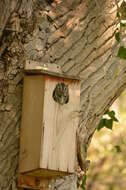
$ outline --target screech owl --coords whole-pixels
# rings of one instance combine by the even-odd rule
[[[52,94],[54,100],[58,103],[62,105],[67,104],[69,101],[69,90],[68,85],[67,85],[63,83],[58,83],[55,88],[53,92],[53,96]]]

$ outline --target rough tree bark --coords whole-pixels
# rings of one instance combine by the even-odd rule
[[[115,0],[53,0],[1,0],[0,3],[0,190],[16,190],[17,188],[16,182],[17,176],[20,129],[21,107],[22,100],[23,72],[24,63],[26,59],[47,62],[51,64],[55,63],[61,66],[63,71],[68,74],[77,75],[82,77],[81,90],[81,112],[80,123],[78,129],[78,159],[81,167],[85,168],[87,148],[103,113],[105,112],[124,89],[126,85],[126,64],[121,60],[117,59],[116,55],[117,53],[117,44],[114,37],[115,31],[117,27],[116,10]],[[66,179],[57,180],[53,187],[58,190],[76,190],[76,175],[74,176],[64,178]]]

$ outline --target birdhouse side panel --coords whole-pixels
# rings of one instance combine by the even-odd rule
[[[37,169],[39,168],[40,158],[41,147],[42,131],[43,133],[42,127],[43,111],[44,91],[44,77],[41,75],[26,75],[24,78],[24,83],[23,98],[22,117],[21,130],[20,149],[20,157],[19,166],[20,172],[25,172]]]
[[[70,172],[70,173],[75,171],[76,153],[76,131],[78,124],[78,114],[80,102],[80,84],[78,80],[65,79],[56,77],[46,76],[45,79],[45,86],[44,103],[43,122],[44,126],[43,147],[40,164],[41,168],[47,168],[53,170],[66,172]],[[55,90],[57,90],[57,95],[55,91]]]

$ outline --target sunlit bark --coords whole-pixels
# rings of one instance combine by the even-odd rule
[[[23,68],[26,59],[47,62],[51,64],[56,63],[62,67],[63,72],[82,77],[81,88],[81,112],[80,123],[78,129],[78,158],[81,168],[85,168],[87,148],[88,148],[91,138],[97,126],[102,115],[125,88],[126,84],[126,66],[125,61],[120,60],[116,57],[117,53],[117,42],[115,42],[115,31],[117,27],[116,8],[114,0],[103,0],[99,1],[85,0],[56,0],[52,1],[42,0],[12,0],[0,0],[0,38],[1,42],[0,55],[1,56],[0,61],[0,190],[13,190],[17,189],[16,181],[17,175],[19,144],[21,109]],[[76,190],[76,176],[66,177],[68,178],[56,181],[55,185],[55,189],[60,190]]]

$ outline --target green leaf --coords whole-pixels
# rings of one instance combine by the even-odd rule
[[[121,13],[121,17],[122,19],[126,19],[126,2],[124,1],[123,1],[120,7],[119,13],[120,12]]]
[[[101,120],[99,124],[97,129],[98,131],[102,129],[104,127],[108,128],[108,129],[112,130],[113,124],[113,120],[111,119],[104,119],[106,118],[102,119]]]
[[[116,150],[117,154],[118,153],[122,152],[121,147],[119,145],[115,145],[117,146],[114,146]]]
[[[104,115],[108,115],[110,119],[106,118],[102,118],[97,128],[98,131],[102,129],[104,127],[108,128],[108,129],[112,130],[113,125],[113,121],[118,122],[118,120],[115,116],[115,112],[113,110],[111,111],[107,110],[104,114]]]
[[[121,46],[118,51],[117,57],[121,58],[122,59],[126,59],[126,48],[123,46]]]
[[[105,119],[105,127],[111,130],[112,130],[113,124],[113,120],[111,119]]]
[[[117,17],[119,18],[120,17],[120,13],[118,11],[117,13]]]
[[[118,32],[116,33],[115,34],[115,38],[119,43],[120,41],[120,33]]]
[[[120,25],[120,27],[125,27],[126,25],[126,24],[125,24],[121,22]]]
[[[115,112],[113,111],[108,111],[107,113],[112,120],[116,122],[118,122],[118,120],[115,116]]]
[[[82,182],[81,187],[83,190],[86,190],[86,186],[85,188],[86,184],[86,175],[84,175],[83,178]]]
[[[97,129],[98,131],[102,129],[105,125],[105,119],[101,119],[100,123],[99,124]]]

